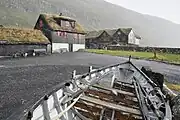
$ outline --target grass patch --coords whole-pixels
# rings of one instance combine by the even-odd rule
[[[167,61],[171,63],[179,63],[180,65],[180,56],[179,54],[175,54],[161,53],[157,53],[157,58],[153,58],[154,54],[153,52],[140,52],[128,51],[112,50],[107,50],[91,49],[87,49],[86,51],[88,52],[100,54],[105,54],[115,56],[122,56],[127,57],[131,55],[131,56],[136,58],[151,59],[156,60]]]
[[[180,84],[176,84],[165,82],[165,83],[169,89],[179,92],[180,92]]]

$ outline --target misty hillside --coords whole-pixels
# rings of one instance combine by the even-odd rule
[[[141,14],[124,8],[116,5],[111,4],[102,0],[0,0],[0,24],[7,26],[33,27],[37,19],[39,13],[55,13],[59,14],[61,11],[65,15],[67,15],[74,18],[83,25],[87,30],[123,27],[132,27],[139,35],[143,37],[143,40],[141,41],[141,45],[156,46],[165,46],[180,47],[180,25],[171,22],[160,18]]]

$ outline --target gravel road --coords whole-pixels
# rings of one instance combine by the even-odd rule
[[[48,91],[52,90],[52,87],[65,81],[66,80],[70,79],[71,75],[70,73],[75,69],[76,69],[78,73],[84,73],[88,71],[88,66],[93,65],[91,66],[99,67],[118,63],[127,61],[127,58],[118,57],[105,55],[101,55],[90,53],[81,52],[72,53],[56,54],[49,56],[42,56],[44,57],[14,59],[0,60],[0,100],[0,120],[5,120],[10,116],[9,120],[11,120],[12,116],[16,116],[15,112],[20,111],[29,106],[33,104]],[[165,64],[151,61],[140,60],[136,60],[132,59],[132,63],[133,63],[139,67],[144,66],[150,66],[155,71],[160,72],[166,76],[170,82],[180,83],[180,79],[179,75],[180,71],[180,66],[170,65]]]

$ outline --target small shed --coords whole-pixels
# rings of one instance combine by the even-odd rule
[[[28,53],[33,50],[36,49],[42,49],[46,50],[47,53],[52,51],[51,50],[50,41],[46,38],[40,30],[27,29],[23,28],[24,29],[18,28],[8,28],[0,27],[0,56],[11,56],[15,54],[19,54]]]

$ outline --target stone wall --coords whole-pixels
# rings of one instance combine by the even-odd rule
[[[157,52],[163,53],[167,53],[180,54],[180,48],[168,48],[154,47],[142,47],[128,46],[108,46],[108,48],[106,49],[111,50],[119,50],[130,51],[145,52],[153,52],[155,50]]]
[[[39,49],[47,49],[47,45],[43,44],[45,45],[33,44],[19,44],[13,45],[15,44],[11,45],[10,44],[6,45],[4,44],[3,46],[1,43],[0,48],[0,56],[10,56],[16,53],[24,53],[30,51],[28,50]]]

